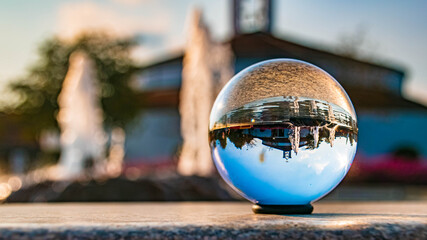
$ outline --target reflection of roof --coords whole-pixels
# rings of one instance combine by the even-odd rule
[[[285,151],[292,150],[292,144],[289,140],[288,138],[272,138],[256,137],[262,140],[262,144],[270,147],[282,150],[287,150]],[[307,139],[305,138],[301,138],[298,147],[302,147],[307,145],[308,143]]]

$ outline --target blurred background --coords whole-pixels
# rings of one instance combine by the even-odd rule
[[[196,200],[240,200],[218,176],[213,166],[208,146],[207,119],[216,94],[233,75],[253,63],[272,58],[294,58],[312,63],[324,69],[339,81],[352,100],[358,116],[358,150],[352,168],[342,184],[324,200],[410,200],[427,199],[427,98],[427,28],[426,1],[368,1],[346,2],[339,1],[245,0],[195,0],[175,1],[171,0],[39,1],[14,0],[0,3],[0,145],[0,202],[81,201],[173,201]]]

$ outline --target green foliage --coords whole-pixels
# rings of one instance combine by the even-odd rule
[[[129,55],[130,51],[135,44],[134,39],[113,39],[101,34],[84,35],[72,44],[63,42],[56,38],[53,38],[43,43],[39,52],[40,56],[40,60],[34,67],[30,69],[26,77],[19,79],[11,84],[10,87],[13,92],[17,93],[20,98],[20,102],[14,107],[13,112],[22,114],[27,121],[27,123],[33,133],[37,135],[44,129],[58,129],[58,124],[56,120],[56,116],[59,109],[57,101],[61,89],[62,83],[66,75],[69,64],[69,58],[72,53],[77,50],[83,51],[94,60],[97,70],[97,76],[100,83],[101,97],[101,102],[104,112],[105,122],[105,127],[110,127],[114,126],[123,127],[127,126],[134,118],[138,114],[140,105],[135,90],[129,85],[133,75],[137,69]]]

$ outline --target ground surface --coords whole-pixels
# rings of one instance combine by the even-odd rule
[[[77,203],[69,204],[65,203],[33,204],[8,204],[0,205],[0,238],[24,238],[53,239],[57,238],[80,239],[120,239],[156,238],[213,239],[284,238],[331,239],[361,239],[365,238],[386,239],[427,239],[427,202],[344,202],[330,202],[314,204],[314,214],[285,216],[279,215],[256,215],[251,212],[251,205],[245,202],[222,203],[218,202],[145,203]]]

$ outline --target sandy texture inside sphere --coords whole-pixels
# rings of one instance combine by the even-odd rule
[[[329,102],[337,105],[347,111],[356,120],[355,111],[347,94],[337,81],[330,75],[321,69],[311,64],[302,61],[287,59],[275,59],[273,60],[265,61],[249,67],[245,69],[233,77],[220,93],[214,106],[215,115],[219,117],[227,113],[244,105],[261,99],[280,96],[288,97],[305,97]]]

